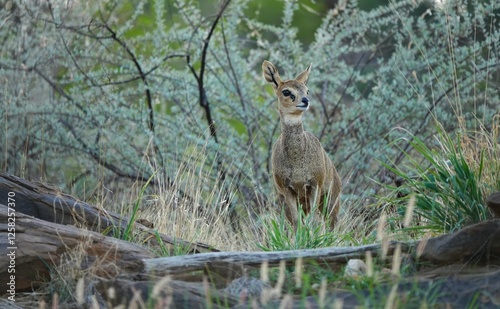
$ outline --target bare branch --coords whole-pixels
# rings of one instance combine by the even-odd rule
[[[188,65],[196,80],[198,85],[199,97],[199,105],[204,109],[210,132],[216,143],[218,143],[218,141],[215,124],[212,117],[210,106],[206,93],[204,85],[204,75],[206,67],[206,58],[210,40],[218,23],[224,12],[231,0],[225,0],[222,4],[208,33],[204,41],[201,58],[201,66],[199,74],[196,73],[196,71],[190,62],[190,57],[188,54],[187,61]]]

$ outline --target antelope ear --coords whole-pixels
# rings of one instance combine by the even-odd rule
[[[307,68],[306,70],[301,73],[294,79],[297,79],[295,80],[304,84],[306,83],[311,69],[312,64],[310,64]]]
[[[281,79],[280,78],[279,73],[276,67],[270,62],[266,60],[262,63],[263,76],[268,83],[272,84],[275,89],[279,88],[279,87],[282,83]]]

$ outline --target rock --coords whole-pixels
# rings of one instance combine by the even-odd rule
[[[119,277],[111,280],[102,280],[96,284],[96,290],[103,298],[110,307],[114,308],[118,307],[123,308],[143,308],[144,304],[148,304],[147,308],[197,308],[202,309],[206,308],[217,309],[222,309],[233,306],[237,304],[237,299],[227,295],[223,295],[205,283],[192,283],[174,280],[167,277],[162,278],[158,281],[134,281],[124,277]]]
[[[266,289],[271,289],[271,286],[267,283],[259,279],[246,276],[243,276],[232,281],[223,291],[229,294],[239,298],[260,298],[265,288]]]
[[[355,279],[367,273],[367,266],[362,260],[358,259],[350,259],[347,264],[344,274],[346,277],[350,277]]]

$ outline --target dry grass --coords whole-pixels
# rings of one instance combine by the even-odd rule
[[[498,178],[500,171],[500,144],[498,143],[500,136],[500,114],[497,114],[492,117],[491,124],[487,125],[481,123],[477,119],[479,129],[473,130],[467,130],[463,118],[459,118],[460,128],[459,134],[460,140],[460,146],[465,160],[472,170],[477,174],[481,174],[480,185],[484,197],[495,190],[500,190],[500,181]]]
[[[127,203],[123,203],[120,212],[123,216],[130,216],[133,202],[142,197],[140,217],[149,220],[159,232],[187,240],[207,243],[221,250],[234,251],[257,250],[257,244],[269,238],[269,231],[259,226],[257,221],[246,220],[241,226],[249,225],[247,229],[236,234],[232,225],[223,183],[216,183],[213,187],[206,185],[212,182],[210,170],[204,170],[206,156],[205,149],[192,148],[186,151],[184,163],[173,174],[173,186],[169,186],[159,180],[147,190],[147,195],[140,197],[141,188],[134,186],[128,190]],[[76,266],[84,264],[85,242],[61,258],[60,266],[53,269],[53,280],[38,294],[38,298],[45,297],[47,304],[41,303],[39,308],[48,308],[49,304],[53,306],[63,308],[67,306],[84,304],[90,308],[98,308],[99,304],[90,287],[95,275],[92,270],[99,267],[99,260],[85,269]],[[337,273],[309,265],[303,265],[299,263],[293,272],[285,268],[284,264],[277,269],[262,268],[262,279],[272,285],[264,290],[259,301],[267,303],[278,299],[278,305],[284,307],[291,302],[295,292],[317,295],[319,303],[325,303],[326,291],[331,288],[326,282],[346,282],[342,278],[342,272]],[[343,204],[339,214],[338,221],[333,234],[337,239],[336,246],[346,246],[372,243],[376,241],[377,231],[379,239],[385,242],[392,239],[387,222],[379,217],[380,212],[361,211],[367,207],[359,201],[353,204]],[[275,211],[265,211],[265,217],[258,220],[279,220],[279,214]],[[371,286],[373,279],[361,277],[359,286]],[[320,216],[315,216],[316,222],[326,233],[326,227]],[[140,307],[150,300],[136,299],[136,305]],[[159,288],[164,282],[160,280],[152,286],[152,291]],[[342,308],[342,303],[336,303],[335,308]],[[104,198],[101,201],[103,205],[110,201]],[[207,303],[213,302],[212,298],[207,298]],[[284,229],[283,233],[292,232]],[[241,300],[246,301],[244,294]],[[260,234],[253,232],[257,229]]]
[[[181,163],[177,166],[171,166],[168,172],[171,178],[168,183],[162,175],[155,175],[154,185],[149,185],[144,195],[140,196],[141,187],[136,184],[125,190],[119,208],[109,209],[114,203],[104,194],[97,204],[104,208],[118,213],[125,217],[132,216],[135,201],[140,200],[140,209],[136,217],[151,222],[159,233],[189,241],[206,243],[222,251],[252,251],[259,250],[258,245],[267,242],[270,238],[270,232],[265,223],[272,221],[280,222],[280,210],[274,206],[263,205],[257,216],[250,214],[249,207],[245,205],[246,201],[233,201],[234,193],[227,191],[231,184],[213,178],[216,163],[207,162],[207,150],[203,147],[192,146],[179,155]],[[334,232],[337,246],[361,245],[375,241],[375,231],[380,210],[365,206],[366,201],[342,202]],[[329,233],[328,228],[320,216],[315,216],[309,220],[320,228],[322,234]],[[293,231],[285,225],[282,232],[292,237]],[[273,190],[268,201],[278,201]],[[232,215],[229,207],[232,203],[237,208]],[[179,248],[178,254],[184,254],[183,249]]]
[[[231,184],[213,177],[217,162],[207,162],[209,157],[205,148],[193,146],[186,149],[177,156],[181,158],[179,165],[169,167],[167,171],[170,177],[168,182],[163,175],[155,175],[154,184],[149,186],[141,197],[141,187],[137,183],[125,190],[119,208],[109,209],[109,205],[113,205],[104,193],[97,203],[106,209],[119,213],[124,217],[132,217],[134,210],[134,201],[140,200],[140,209],[136,215],[136,219],[144,219],[152,223],[157,232],[189,241],[206,243],[222,251],[250,251],[259,250],[258,245],[269,240],[269,231],[263,223],[280,220],[280,211],[274,206],[262,205],[257,216],[249,210],[250,206],[245,205],[246,201],[234,201],[234,192],[228,192]],[[373,221],[377,219],[378,211],[373,212],[357,201],[354,205],[342,204],[334,233],[338,239],[337,244],[346,246],[367,243],[373,240],[375,225]],[[328,228],[318,215],[314,219],[324,233],[328,233]],[[278,201],[273,190],[268,201]],[[176,254],[183,254],[182,247]],[[236,208],[231,214],[230,206]],[[294,232],[288,229],[282,233]]]
[[[206,148],[191,147],[181,154],[183,159],[179,167],[172,167],[170,172],[171,178],[170,184],[159,177],[156,178],[157,184],[145,198],[140,216],[153,223],[158,232],[190,241],[203,242],[221,250],[229,251],[242,250],[254,250],[256,246],[250,242],[255,238],[249,229],[234,230],[246,225],[240,225],[236,228],[229,208],[233,204],[234,193],[227,191],[231,184],[219,179],[213,179],[215,163],[211,164],[207,162]]]
[[[75,248],[68,248],[65,254],[61,255],[58,261],[54,261],[54,266],[50,266],[50,281],[43,283],[41,288],[35,293],[23,298],[23,301],[33,301],[39,303],[39,308],[44,308],[49,307],[48,303],[57,308],[58,303],[63,308],[65,307],[80,306],[92,304],[98,304],[94,294],[94,284],[99,278],[97,274],[101,268],[102,261],[98,259],[93,260],[89,260],[86,250],[93,240],[89,238],[79,243]]]

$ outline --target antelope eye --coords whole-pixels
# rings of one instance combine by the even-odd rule
[[[285,97],[287,97],[291,95],[291,92],[288,90],[283,90],[282,93]]]
[[[307,96],[309,94],[309,90],[307,90]]]

